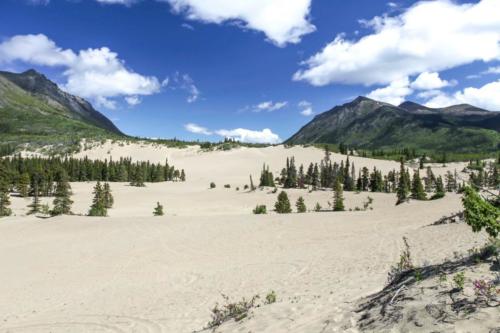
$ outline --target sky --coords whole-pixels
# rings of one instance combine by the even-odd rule
[[[433,0],[429,1],[329,0],[0,0],[0,69],[18,73],[34,67],[65,90],[88,100],[127,134],[142,137],[216,141],[229,137],[242,141],[277,143],[287,139],[316,115],[362,95],[396,105],[408,99],[434,108],[465,103],[500,112],[500,0],[462,1]]]

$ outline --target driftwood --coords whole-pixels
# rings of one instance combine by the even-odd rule
[[[464,218],[464,212],[462,211],[457,213],[456,213],[449,216],[444,216],[438,220],[431,224],[434,225],[440,225],[444,224],[457,223],[463,220]]]

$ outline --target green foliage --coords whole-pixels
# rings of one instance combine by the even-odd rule
[[[465,280],[465,276],[464,272],[462,272],[455,274],[453,277],[453,281],[455,285],[456,288],[460,290],[460,291],[464,289]]]
[[[233,320],[237,322],[247,317],[250,310],[256,306],[256,303],[259,298],[258,294],[248,301],[244,298],[238,302],[231,302],[226,295],[222,295],[226,303],[223,305],[216,304],[212,310],[212,317],[210,321],[207,325],[207,329],[213,329],[228,321]]]
[[[404,248],[400,256],[399,262],[394,266],[392,266],[388,274],[388,282],[390,283],[397,279],[402,274],[411,270],[415,268],[411,257],[411,250],[406,237],[403,237]]]
[[[397,187],[397,200],[396,205],[398,205],[406,201],[407,201],[409,189],[408,186],[409,179],[408,181],[407,176],[404,164],[404,161],[401,157],[400,164],[400,169],[398,182]]]
[[[253,213],[256,214],[267,214],[267,210],[266,205],[258,205],[253,209]]]
[[[55,194],[54,192],[55,198],[53,202],[54,207],[51,213],[53,215],[66,215],[71,214],[71,206],[74,202],[70,199],[71,193],[71,187],[69,183],[67,174],[65,170],[61,170],[58,175],[58,178],[56,183]]]
[[[275,291],[272,291],[268,293],[265,298],[265,304],[271,304],[275,303],[277,299],[277,295],[276,295]]]
[[[287,193],[283,190],[278,196],[277,202],[275,204],[275,211],[280,214],[284,214],[291,213],[292,211],[289,199]]]
[[[8,185],[5,181],[0,178],[0,217],[10,216],[12,213],[11,209],[8,207],[11,205],[9,193]]]
[[[103,190],[103,196],[104,206],[108,209],[112,208],[114,204],[114,200],[109,183],[104,183]]]
[[[231,185],[230,184],[226,184],[225,183],[224,188],[229,189],[231,188]]]
[[[411,194],[412,199],[419,200],[426,200],[426,194],[423,187],[421,179],[420,180],[419,170],[416,170],[413,175]]]
[[[157,204],[155,208],[154,207],[153,215],[156,216],[163,216],[163,214],[164,216],[163,205],[161,205],[158,201]]]
[[[344,204],[343,189],[339,179],[338,179],[335,184],[334,191],[334,201],[333,210],[336,211],[344,211],[345,209]]]
[[[273,173],[269,171],[269,166],[266,167],[265,163],[263,166],[263,169],[261,173],[259,187],[275,187]]]
[[[304,200],[302,196],[300,196],[296,202],[296,205],[297,213],[305,213],[307,210],[307,208],[305,204]]]
[[[95,186],[93,192],[94,196],[91,207],[88,214],[90,216],[107,216],[107,209],[105,205],[104,195],[104,191],[102,186],[100,182],[98,181]]]
[[[322,208],[320,204],[317,202],[314,208],[315,213],[316,212],[320,212]]]
[[[210,185],[210,189],[212,189],[216,188],[216,184],[213,182],[211,182]]]
[[[464,217],[467,224],[471,226],[474,232],[479,232],[484,228],[487,233],[492,237],[498,237],[500,230],[500,209],[494,206],[485,200],[471,187],[467,186],[464,190],[464,194],[462,201],[464,208]]]

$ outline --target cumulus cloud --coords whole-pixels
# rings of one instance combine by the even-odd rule
[[[465,103],[484,108],[488,110],[496,111],[500,111],[500,80],[488,83],[479,88],[473,87],[468,87],[460,91],[458,91],[452,94],[441,92],[433,97],[424,104],[429,107],[443,107],[452,105]]]
[[[433,73],[478,61],[487,62],[500,59],[500,13],[497,0],[482,0],[477,3],[461,4],[444,0],[418,2],[399,15],[376,17],[369,21],[365,21],[364,25],[371,29],[370,33],[356,40],[348,40],[342,35],[338,36],[321,50],[303,63],[304,68],[294,73],[293,80],[304,80],[315,86],[322,86],[333,83],[373,85],[374,84],[386,85],[399,80],[426,72]]]
[[[226,22],[235,22],[240,26],[246,29],[250,29],[263,32],[269,40],[279,46],[284,46],[289,43],[298,43],[304,35],[311,33],[317,28],[309,22],[309,13],[312,0],[242,0],[238,1],[232,0],[161,0],[169,3],[175,13],[183,14],[190,20],[195,20],[207,23],[213,23],[220,24]]]
[[[159,92],[160,84],[157,78],[153,76],[145,76],[137,73],[126,67],[124,61],[119,58],[118,54],[105,47],[94,49],[87,49],[76,52],[70,49],[63,49],[57,46],[56,43],[43,34],[35,35],[17,35],[5,41],[0,44],[0,63],[10,63],[20,61],[29,64],[64,68],[63,74],[67,81],[62,85],[63,89],[73,94],[94,100],[97,104],[109,108],[116,108],[116,102],[111,98],[120,97],[128,97],[142,95],[149,95]]]
[[[226,129],[216,130],[216,134],[225,138],[230,138],[241,142],[254,143],[265,143],[276,144],[282,141],[280,137],[267,128],[260,131],[252,130],[241,128],[227,130]]]
[[[212,135],[212,132],[210,131],[206,128],[193,123],[189,123],[185,125],[184,124],[185,129],[190,132],[192,133],[199,134],[208,135]]]
[[[410,87],[410,83],[408,77],[403,79],[394,81],[389,85],[383,88],[376,89],[369,93],[367,97],[380,101],[392,104],[398,105],[405,101],[405,97],[413,93],[413,91]]]
[[[127,96],[126,98],[125,96],[125,101],[131,106],[135,106],[140,104],[142,102],[140,98],[137,96]]]
[[[280,102],[266,101],[256,105],[253,109],[254,112],[268,111],[269,112],[275,111],[283,108],[289,103],[285,101]]]
[[[449,82],[440,78],[439,73],[433,72],[434,73],[427,72],[423,72],[412,82],[411,87],[418,90],[425,90],[440,89],[447,86],[454,84],[453,82]]]
[[[300,114],[304,116],[310,116],[314,114],[312,107],[312,105],[310,102],[303,100],[304,101],[300,101],[298,104],[299,109],[301,109]]]

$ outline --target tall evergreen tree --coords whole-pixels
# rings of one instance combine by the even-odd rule
[[[9,187],[6,181],[5,180],[0,178],[0,217],[9,216],[13,213],[9,207],[11,204],[9,194]]]
[[[344,205],[344,201],[342,185],[339,178],[335,183],[334,190],[334,199],[333,210],[336,211],[344,211],[345,209]]]
[[[412,183],[411,194],[412,199],[419,200],[426,200],[426,194],[420,178],[419,171],[418,169],[414,171]]]
[[[401,157],[400,164],[400,170],[397,188],[397,200],[396,205],[398,205],[406,201],[408,196],[409,189],[408,186],[408,182],[406,178],[407,175],[405,169],[404,163],[404,159],[402,158]]]
[[[103,196],[104,206],[108,209],[112,208],[114,204],[114,200],[109,183],[105,182],[103,186]]]
[[[26,197],[29,195],[29,191],[30,179],[29,174],[26,172],[24,172],[20,175],[19,180],[17,185],[17,189],[21,197]]]
[[[307,210],[307,208],[305,204],[304,200],[302,196],[300,196],[296,202],[296,205],[297,213],[305,213]]]
[[[107,216],[107,209],[105,205],[104,198],[104,194],[103,189],[100,182],[98,181],[95,186],[93,191],[94,197],[88,215],[91,216]]]
[[[292,211],[289,199],[287,193],[283,190],[278,196],[277,202],[275,204],[275,211],[280,214],[284,214],[291,213]]]
[[[41,212],[41,205],[40,200],[38,187],[38,183],[36,182],[35,182],[33,190],[32,204],[28,205],[29,210],[28,213],[29,215],[34,214]]]
[[[64,215],[71,214],[71,206],[73,202],[70,198],[71,192],[71,187],[68,180],[68,176],[65,170],[61,170],[57,178],[56,183],[55,194],[55,198],[53,202],[54,207],[52,211],[52,215]]]
[[[436,180],[436,189],[435,193],[431,198],[431,200],[442,198],[445,196],[444,186],[443,181],[441,176],[438,176]]]

